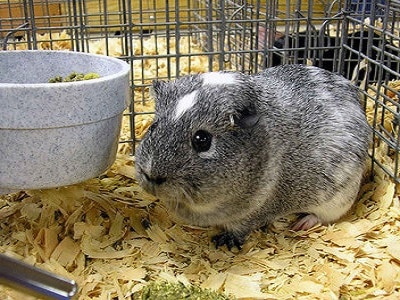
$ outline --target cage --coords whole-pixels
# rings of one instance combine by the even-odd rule
[[[103,54],[118,57],[131,65],[130,79],[132,96],[132,104],[124,116],[124,128],[121,134],[120,153],[132,155],[136,145],[150,125],[154,108],[150,93],[150,87],[153,80],[170,80],[186,74],[220,70],[235,70],[248,73],[255,73],[272,66],[296,63],[314,65],[341,74],[359,86],[368,120],[373,130],[370,153],[373,174],[383,174],[394,183],[393,190],[400,181],[399,159],[400,141],[399,127],[400,117],[400,2],[396,0],[306,0],[174,0],[145,0],[141,1],[123,0],[0,0],[0,43],[3,50],[32,49],[70,50]],[[380,289],[389,294],[398,290],[398,281],[391,290]],[[347,293],[340,286],[333,294]],[[305,288],[302,293],[313,292]],[[395,260],[400,259],[396,251]],[[310,285],[320,291],[315,285]],[[278,289],[278,282],[274,287]]]
[[[129,114],[131,130],[130,137],[124,140],[132,145],[140,139],[141,135],[138,131],[141,122],[142,104],[149,100],[148,87],[153,79],[171,79],[189,73],[228,69],[253,73],[268,67],[286,63],[301,63],[315,65],[341,74],[355,82],[363,90],[366,106],[371,102],[375,109],[373,120],[374,140],[387,146],[388,151],[392,153],[393,163],[389,166],[384,166],[374,158],[374,149],[371,154],[375,163],[392,177],[395,181],[399,183],[398,148],[398,91],[394,80],[399,78],[399,1],[293,1],[149,1],[38,1],[4,0],[0,2],[0,37],[4,49],[63,49],[92,52],[115,56],[127,61],[132,67],[131,79],[133,95],[133,105]]]

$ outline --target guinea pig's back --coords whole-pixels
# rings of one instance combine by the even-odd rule
[[[339,140],[345,140],[354,147],[354,152],[359,148],[364,153],[368,146],[370,129],[360,102],[359,91],[351,82],[343,77],[319,68],[301,65],[285,65],[268,69],[258,75],[259,85],[262,90],[261,95],[260,110],[265,112],[267,118],[273,121],[274,128],[281,137],[281,130],[285,132],[285,136],[292,140],[288,142],[297,141],[302,144],[310,143],[314,146],[332,143],[336,145]],[[320,140],[325,138],[325,142]]]
[[[318,68],[299,65],[286,65],[268,69],[257,75],[264,95],[260,104],[265,114],[265,125],[269,135],[273,137],[271,143],[277,152],[282,153],[281,163],[282,171],[280,186],[278,190],[279,198],[284,198],[294,207],[298,206],[299,211],[303,210],[307,200],[310,206],[317,205],[332,198],[351,181],[352,191],[348,198],[353,198],[362,175],[367,155],[370,129],[360,103],[358,89],[347,80],[342,77]]]

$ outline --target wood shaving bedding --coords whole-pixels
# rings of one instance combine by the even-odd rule
[[[158,200],[144,193],[134,180],[134,157],[128,156],[130,149],[124,144],[120,144],[117,159],[112,167],[103,175],[79,184],[53,189],[21,192],[0,197],[0,252],[47,270],[75,280],[79,286],[79,299],[131,299],[149,282],[161,280],[191,284],[225,293],[240,299],[396,299],[400,297],[400,201],[395,185],[381,169],[375,168],[375,175],[372,181],[367,173],[359,194],[359,199],[350,212],[340,221],[332,225],[315,227],[306,232],[291,232],[288,228],[294,217],[283,218],[273,223],[267,232],[257,231],[252,233],[241,251],[229,251],[224,247],[217,250],[210,240],[215,231],[211,228],[200,228],[174,222]],[[0,299],[28,299],[19,292],[0,285]],[[151,122],[149,114],[135,119],[137,134],[141,136]],[[385,165],[391,165],[392,159],[383,145],[376,148],[376,157]],[[125,118],[120,138],[129,139],[129,121]],[[136,109],[149,112],[154,109],[151,102],[136,105]],[[372,106],[367,106],[367,116],[371,115]]]

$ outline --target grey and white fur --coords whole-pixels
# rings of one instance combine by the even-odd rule
[[[350,209],[356,198],[363,175],[368,149],[370,128],[360,104],[358,89],[343,77],[315,67],[299,65],[285,65],[267,69],[259,74],[249,75],[236,72],[215,72],[186,76],[171,82],[157,81],[152,84],[156,103],[154,121],[136,151],[136,169],[138,181],[143,188],[163,201],[169,211],[188,223],[201,226],[217,226],[223,230],[212,239],[217,246],[241,247],[251,232],[289,214],[301,214],[294,226],[293,230],[306,230],[319,223],[326,224],[337,220]]]

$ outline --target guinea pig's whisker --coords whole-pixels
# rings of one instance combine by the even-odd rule
[[[187,199],[190,203],[190,205],[194,205],[195,203],[195,202],[191,196],[189,192],[188,193],[184,187],[181,187],[181,191],[185,199]]]

